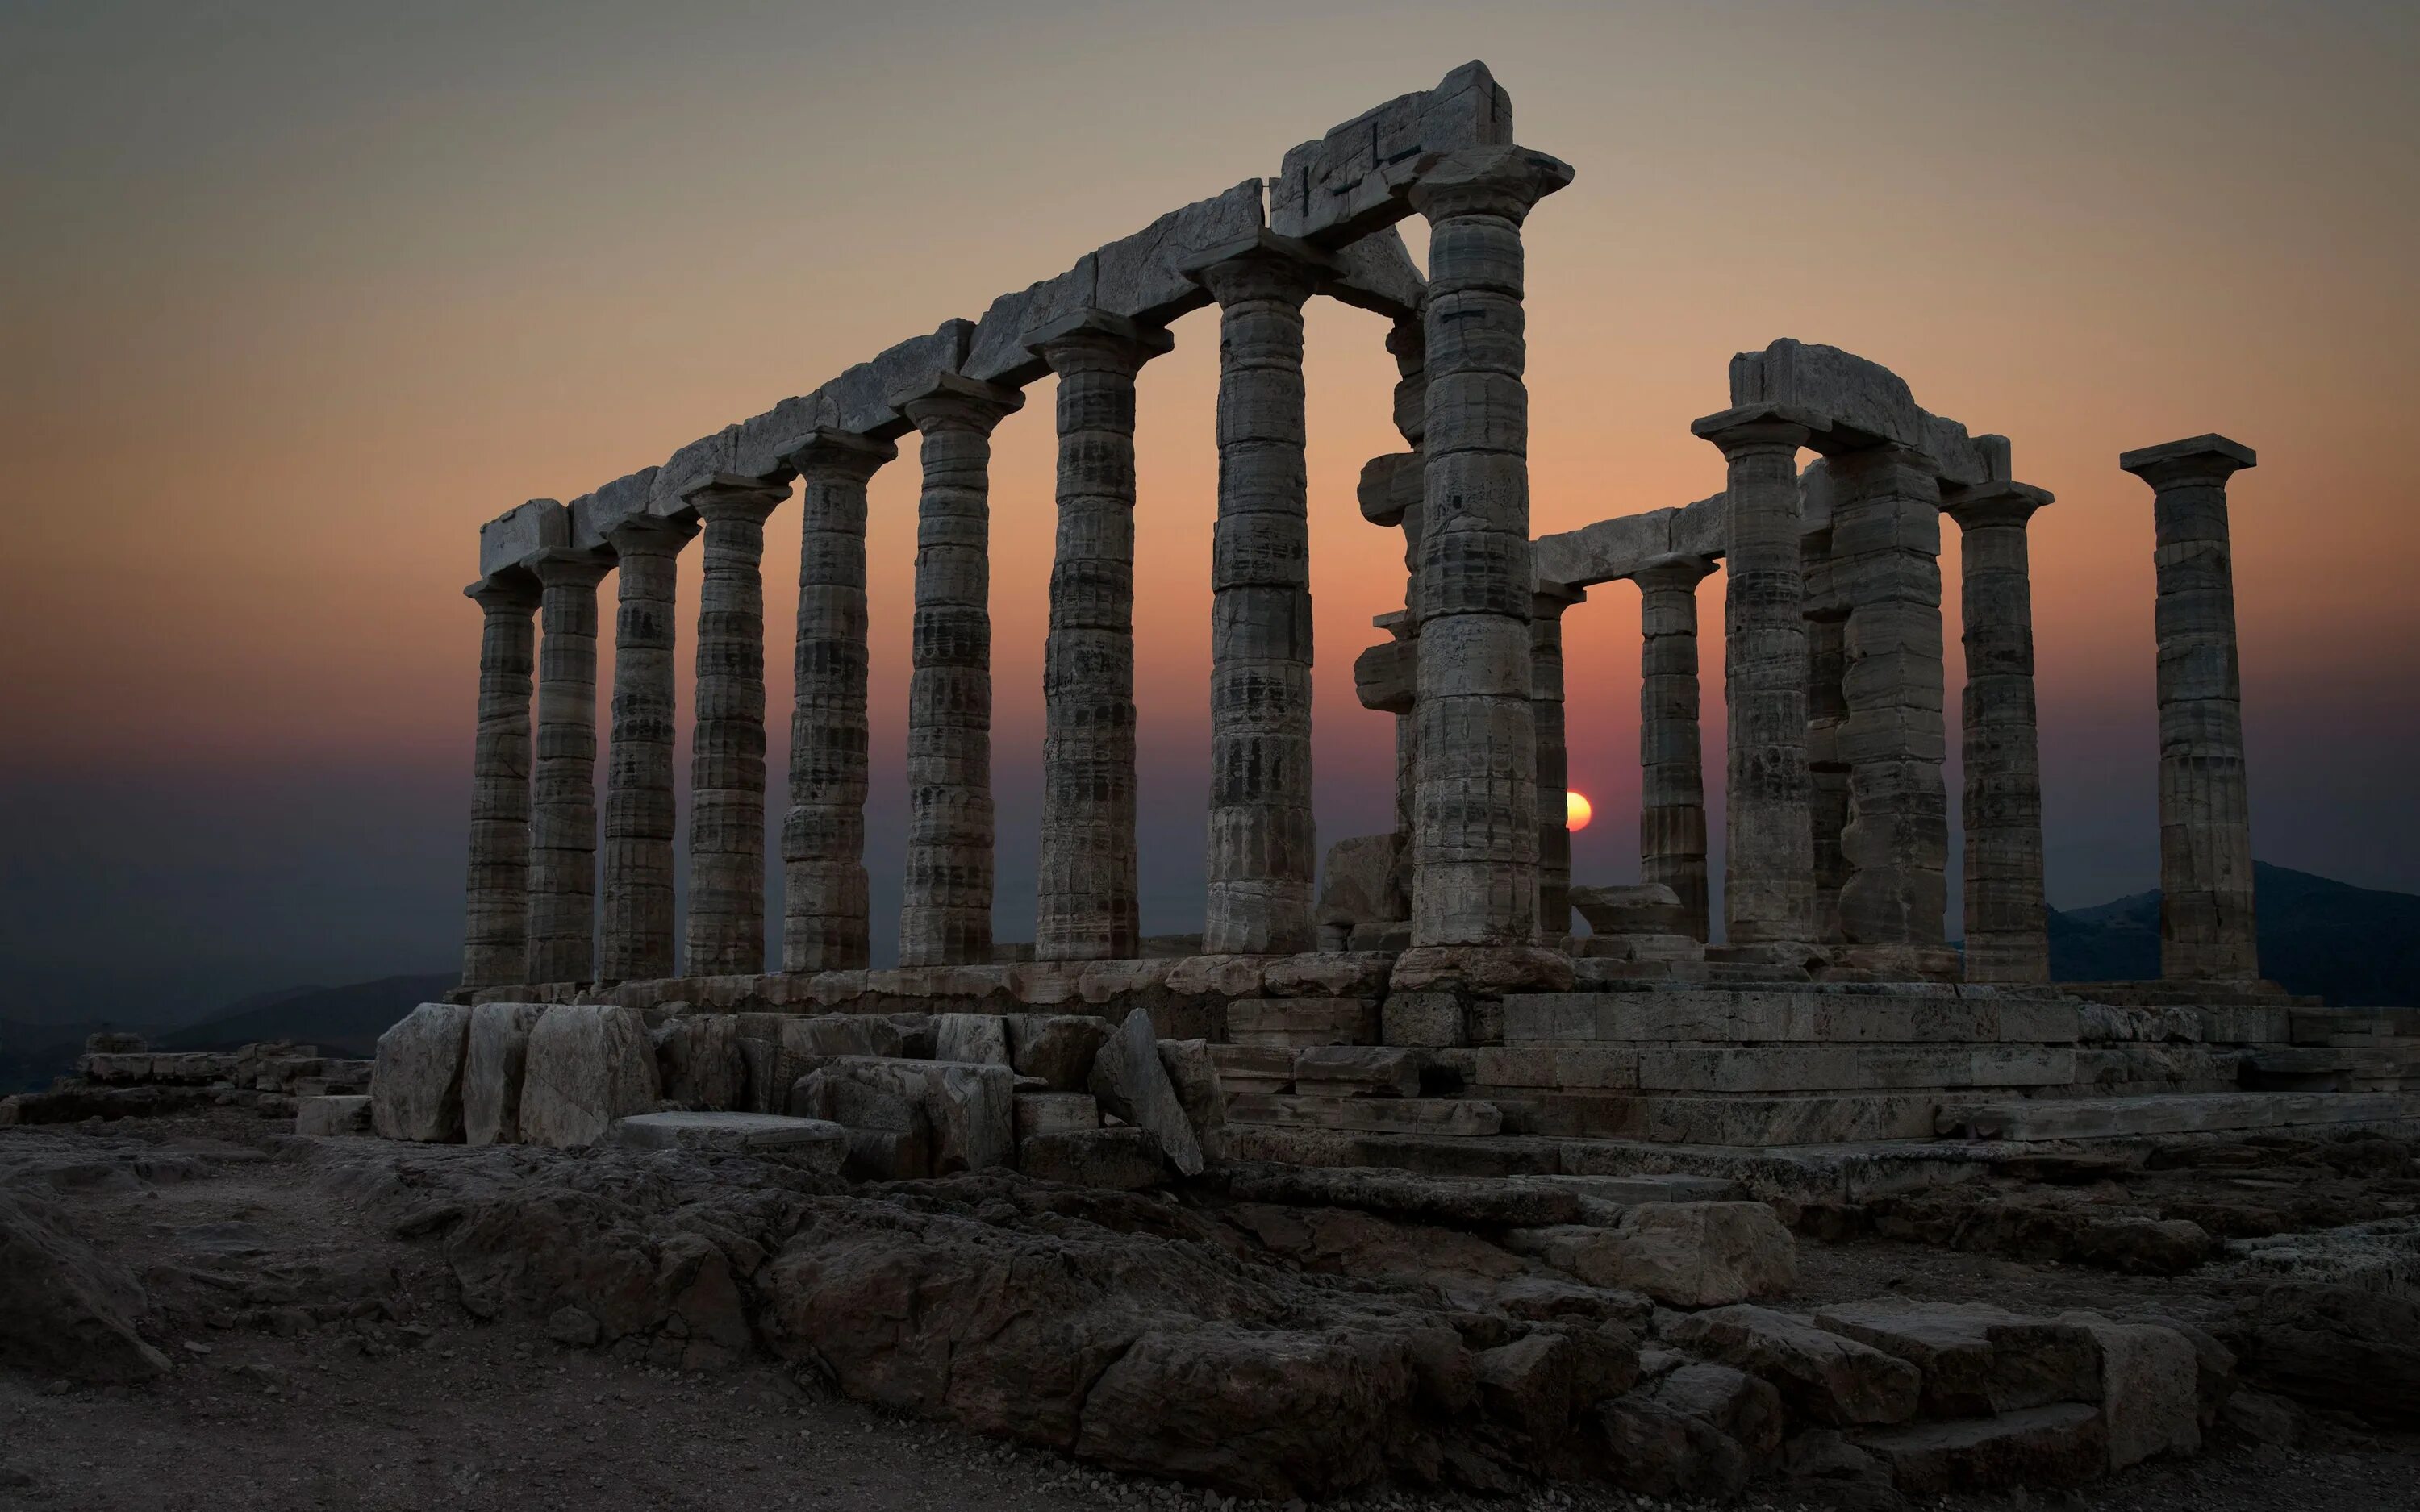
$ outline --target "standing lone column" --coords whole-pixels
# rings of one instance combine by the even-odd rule
[[[1036,960],[1060,961],[1133,958],[1140,947],[1135,851],[1136,749],[1132,640],[1135,375],[1145,362],[1173,347],[1170,334],[1102,312],[1084,311],[1049,325],[1032,345],[1057,375],[1058,517],[1045,671],[1044,789],[1037,901]]]
[[[1540,584],[1531,603],[1531,712],[1535,733],[1539,827],[1539,931],[1549,941],[1570,934],[1571,839],[1568,810],[1568,771],[1562,617],[1568,608],[1586,599],[1585,591],[1556,584]]]
[[[988,611],[988,466],[993,427],[1025,402],[1017,392],[944,373],[930,391],[892,400],[920,429],[922,471],[907,749],[909,817],[899,949],[903,967],[977,964],[991,960],[995,827],[990,775],[991,628]]]
[[[1571,181],[1569,166],[1516,147],[1471,148],[1441,158],[1409,190],[1413,205],[1431,224],[1428,296],[1423,313],[1426,364],[1422,528],[1412,602],[1419,643],[1415,710],[1418,773],[1413,835],[1413,947],[1532,944],[1538,935],[1539,841],[1535,733],[1530,701],[1530,557],[1521,224],[1535,200]]]
[[[2036,509],[2053,501],[2047,490],[2004,482],[1964,492],[1944,508],[1962,529],[1962,599],[1967,679],[1962,693],[1964,977],[1971,982],[2039,983],[2049,980],[2027,522]]]
[[[1810,434],[1807,426],[1777,406],[1759,405],[1730,409],[1695,422],[1692,432],[1720,446],[1726,458],[1730,509],[1726,545],[1726,693],[1728,708],[1726,918],[1730,943],[1811,942],[1815,939],[1813,863],[1807,744],[1808,656],[1803,607],[1799,486],[1794,455]]]
[[[1218,497],[1212,570],[1211,779],[1203,950],[1209,953],[1282,954],[1311,950],[1317,942],[1311,912],[1317,855],[1311,799],[1311,607],[1308,576],[1309,538],[1302,311],[1325,257],[1266,232],[1249,243],[1210,250],[1187,267],[1219,301],[1221,377],[1218,409]]]
[[[788,490],[733,475],[711,482],[687,496],[705,524],[690,786],[690,880],[684,972],[693,976],[755,974],[765,970],[764,828],[766,765],[763,595],[760,570],[766,519]]]
[[[795,653],[787,806],[781,835],[784,876],[782,969],[791,972],[863,968],[869,961],[869,894],[863,860],[864,805],[868,785],[866,545],[866,486],[876,470],[897,455],[892,443],[831,429],[817,429],[804,447],[783,459],[799,472],[802,542]]]
[[[465,937],[461,986],[466,989],[520,984],[528,980],[526,938],[530,847],[531,708],[538,584],[524,572],[515,571],[473,584],[464,591],[483,610],[466,896]]]
[[[2123,454],[2118,464],[2155,489],[2162,894],[2162,975],[2168,980],[2246,980],[2259,977],[2228,518],[2225,486],[2234,472],[2257,465],[2253,449],[2213,433]]]
[[[543,588],[538,661],[538,720],[531,830],[529,970],[532,982],[582,982],[594,980],[597,814],[595,785],[597,584],[613,563],[601,554],[566,550],[547,553],[534,567]]]
[[[600,979],[611,981],[671,978],[675,968],[675,914],[674,887],[676,592],[677,552],[698,532],[696,521],[643,515],[625,521],[606,533],[617,558],[617,603],[604,836]]]
[[[1707,829],[1703,787],[1696,588],[1714,570],[1711,559],[1677,554],[1654,559],[1632,575],[1641,593],[1641,673],[1640,753],[1642,781],[1639,835],[1642,883],[1668,885],[1680,899],[1689,934],[1702,943],[1709,933]]]

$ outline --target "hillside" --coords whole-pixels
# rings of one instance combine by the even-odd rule
[[[435,998],[457,984],[457,972],[391,977],[340,987],[305,989],[257,996],[231,1006],[226,1011],[157,1038],[154,1046],[167,1051],[229,1048],[258,1041],[289,1040],[342,1054],[365,1057],[372,1053],[378,1036],[419,1003]]]
[[[2360,1006],[2420,1004],[2420,896],[2363,888],[2289,869],[2256,862],[2255,880],[2258,939],[2263,974],[2297,994],[2319,995],[2332,1004]],[[2155,890],[2073,911],[2051,911],[2049,939],[2054,980],[2069,981],[2148,980],[2159,976],[2159,893]]]

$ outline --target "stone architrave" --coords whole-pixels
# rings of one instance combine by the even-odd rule
[[[1425,162],[1409,192],[1412,204],[1430,223],[1429,295],[1423,311],[1425,367],[1421,541],[1412,599],[1419,646],[1415,710],[1419,773],[1413,835],[1413,946],[1522,946],[1537,937],[1538,845],[1535,733],[1530,702],[1530,546],[1521,224],[1535,200],[1571,181],[1569,165],[1517,147],[1463,149]]]
[[[464,593],[482,609],[483,620],[469,851],[462,986],[470,989],[527,981],[528,877],[530,852],[531,710],[539,584],[528,574],[516,568],[472,585]]]
[[[1966,676],[1962,696],[1964,977],[1973,982],[2039,983],[2049,980],[2041,804],[2027,525],[2034,511],[2053,499],[2046,490],[2009,482],[1964,491],[1944,508],[1961,528],[1962,595]]]
[[[1539,930],[1548,941],[1569,934],[1571,927],[1571,837],[1568,810],[1568,753],[1566,734],[1562,615],[1569,607],[1585,599],[1585,591],[1556,584],[1541,584],[1531,600],[1531,709],[1535,732],[1539,828]]]
[[[1312,890],[1318,857],[1311,801],[1311,606],[1302,310],[1329,258],[1264,231],[1251,240],[1207,250],[1187,265],[1216,298],[1221,310],[1218,504],[1213,545],[1212,747],[1203,950],[1210,953],[1282,954],[1313,949]]]
[[[893,400],[920,430],[922,470],[907,750],[909,817],[899,949],[903,967],[978,964],[991,959],[995,825],[990,776],[991,671],[990,668],[988,468],[992,429],[1025,402],[1018,392],[945,373],[929,389]]]
[[[1902,447],[1882,446],[1826,456],[1834,496],[1830,532],[1831,593],[1848,609],[1841,633],[1840,688],[1845,714],[1838,732],[1837,760],[1847,768],[1849,807],[1839,843],[1847,872],[1838,903],[1840,937],[1850,945],[1939,945],[1945,939],[1947,803],[1942,769],[1946,752],[1939,549],[1941,498],[1934,468],[1923,455]]]
[[[684,971],[692,976],[752,974],[765,969],[764,826],[766,771],[763,592],[761,575],[765,518],[787,495],[787,488],[752,478],[721,474],[686,496],[704,524],[690,792],[690,872]]]
[[[546,553],[534,566],[543,589],[538,656],[536,746],[532,804],[529,920],[529,980],[535,982],[586,982],[596,976],[596,890],[597,816],[595,781],[597,611],[597,586],[613,563],[603,554],[567,550]]]
[[[606,536],[617,556],[617,613],[603,835],[603,885],[598,977],[607,981],[668,979],[675,968],[675,842],[676,819],[675,789],[676,593],[677,553],[699,529],[693,519],[638,515],[618,525]]]
[[[1038,875],[1035,957],[1041,961],[1129,959],[1140,953],[1135,844],[1136,758],[1132,617],[1135,483],[1135,376],[1144,363],[1173,347],[1168,332],[1097,311],[1082,311],[1045,326],[1030,342],[1057,376],[1058,518],[1045,670],[1044,792]]]
[[[2226,483],[2234,472],[2257,465],[2253,449],[2211,433],[2127,453],[2118,463],[2155,489],[2157,686],[2161,742],[2162,975],[2171,980],[2257,980],[2258,966]]]
[[[1794,455],[1810,434],[1803,416],[1776,405],[1757,404],[1727,410],[1694,422],[1692,432],[1720,447],[1726,458],[1730,505],[1725,544],[1728,737],[1725,898],[1728,934],[1730,943],[1811,942],[1816,936],[1807,755],[1807,637],[1802,615],[1804,579],[1800,553],[1800,491]]]
[[[864,805],[868,785],[868,666],[865,539],[868,483],[876,470],[897,455],[891,442],[820,427],[785,462],[799,472],[802,539],[786,812],[781,834],[784,875],[782,969],[796,972],[863,968],[869,962],[869,888],[863,862]]]
[[[1683,933],[1703,943],[1709,936],[1707,828],[1702,769],[1697,587],[1714,569],[1711,558],[1675,554],[1651,560],[1632,575],[1641,593],[1641,674],[1640,750],[1642,782],[1639,836],[1642,884],[1668,886],[1681,903]]]

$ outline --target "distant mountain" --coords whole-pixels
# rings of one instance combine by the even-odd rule
[[[2287,868],[2255,863],[2257,932],[2263,975],[2299,995],[2317,995],[2332,1005],[2420,1005],[2420,896],[2359,887]],[[2149,980],[2159,977],[2159,892],[2155,890],[2073,911],[2051,911],[2048,921],[2052,977],[2066,981]]]
[[[433,1000],[457,984],[457,973],[396,976],[345,986],[289,989],[240,1000],[217,1015],[154,1039],[153,1047],[166,1051],[231,1048],[257,1041],[289,1040],[348,1056],[369,1057],[379,1035],[422,1002]]]
[[[0,1018],[0,1095],[46,1088],[55,1077],[70,1072],[88,1035],[110,1026],[95,1023],[59,1024],[34,1024]]]

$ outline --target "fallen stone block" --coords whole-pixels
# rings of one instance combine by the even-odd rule
[[[976,1013],[946,1013],[934,1016],[935,1059],[944,1061],[1013,1066],[1009,1036],[1001,1015]]]
[[[618,1118],[610,1130],[606,1143],[627,1149],[655,1150],[675,1149],[704,1154],[735,1154],[777,1159],[822,1173],[839,1172],[848,1151],[847,1132],[839,1124],[824,1120],[739,1112],[665,1111]]]
[[[1675,890],[1663,883],[1622,887],[1581,887],[1571,888],[1570,901],[1596,935],[1668,935],[1681,933],[1688,927],[1685,913]]]
[[[825,1074],[862,1083],[916,1105],[931,1131],[932,1173],[945,1175],[1011,1165],[1015,1157],[1015,1074],[1008,1066],[843,1056],[823,1070]]]
[[[1667,1405],[1644,1388],[1600,1404],[1596,1409],[1599,1432],[1605,1441],[1606,1473],[1616,1485],[1643,1495],[1728,1501],[1744,1489],[1752,1469],[1747,1452],[1718,1427],[1693,1413]]]
[[[1505,1242],[1518,1253],[1531,1254],[1594,1287],[1638,1290],[1670,1306],[1703,1307],[1786,1297],[1795,1286],[1795,1240],[1768,1207],[1757,1202],[1660,1202],[1628,1210],[1615,1227],[1571,1226],[1510,1231]]]
[[[1157,1041],[1158,1056],[1187,1118],[1199,1139],[1224,1123],[1224,1091],[1206,1039]]]
[[[616,1118],[656,1110],[659,1087],[654,1045],[641,1012],[617,1006],[556,1004],[546,1009],[530,1031],[520,1111],[522,1142],[563,1148],[587,1147],[600,1140]]]
[[[2200,1448],[2199,1361],[2193,1343],[2178,1331],[2154,1324],[2115,1322],[2091,1312],[2070,1312],[2057,1320],[2086,1328],[2099,1344],[2101,1412],[2104,1422],[2108,1469],[2115,1472],[2163,1453],[2192,1454]]]
[[[1156,1135],[1171,1163],[1186,1176],[1199,1175],[1204,1159],[1195,1128],[1160,1057],[1158,1043],[1149,1012],[1138,1008],[1098,1049],[1090,1076],[1090,1088],[1104,1111]]]
[[[1816,1325],[1909,1362],[1922,1373],[1922,1411],[1933,1417],[1970,1417],[2022,1411],[2056,1402],[2098,1400],[2101,1395],[2101,1349],[2091,1332],[2074,1323],[2023,1316],[1989,1304],[1928,1302],[1889,1296],[1824,1309],[1813,1315]]]
[[[463,1137],[462,1079],[472,1009],[466,1004],[424,1003],[379,1037],[372,1093],[373,1124],[380,1136],[392,1139],[443,1143]]]
[[[803,1057],[833,1057],[848,1055],[892,1057],[904,1057],[906,1037],[900,1026],[887,1018],[872,1014],[834,1013],[785,1018],[780,1026],[780,1043],[792,1054]]]
[[[1101,1127],[1100,1114],[1096,1100],[1083,1092],[1018,1092],[1015,1099],[1015,1128],[1019,1142],[1043,1134],[1080,1132]]]
[[[847,1151],[842,1172],[852,1180],[896,1180],[923,1179],[932,1175],[932,1126],[918,1101],[830,1071],[816,1071],[798,1080],[786,1101],[791,1116],[835,1123],[845,1130]]]
[[[1745,1450],[1753,1463],[1767,1462],[1780,1452],[1786,1415],[1779,1394],[1769,1382],[1727,1365],[1691,1361],[1659,1376],[1648,1390],[1657,1404],[1699,1418],[1717,1427]]]
[[[1917,1425],[1866,1436],[1859,1445],[1888,1467],[1897,1489],[1905,1494],[1936,1496],[1957,1491],[1997,1489],[2014,1487],[2071,1488],[2095,1480],[2103,1473],[2109,1450],[2101,1412],[2089,1404],[2070,1402],[2027,1409],[1989,1417]]]
[[[653,1032],[663,1098],[702,1110],[738,1110],[747,1108],[749,1063],[740,1047],[737,1019],[729,1013],[689,1014],[671,1019]]]
[[[1332,1096],[1368,1096],[1411,1098],[1420,1094],[1420,1074],[1428,1057],[1418,1049],[1370,1045],[1331,1045],[1305,1048],[1296,1054],[1292,1073],[1297,1089],[1305,1095]]]
[[[1082,1091],[1087,1088],[1093,1061],[1102,1042],[1114,1031],[1108,1019],[1091,1015],[1021,1013],[1005,1016],[1011,1065],[1019,1075],[1041,1077],[1054,1091]]]
[[[1746,1303],[1695,1313],[1673,1327],[1668,1335],[1673,1344],[1763,1378],[1776,1386],[1794,1412],[1816,1423],[1840,1427],[1901,1424],[1914,1416],[1920,1402],[1921,1373],[1906,1362],[1781,1312]]]
[[[1114,1190],[1141,1190],[1158,1184],[1165,1173],[1164,1153],[1156,1136],[1144,1128],[1119,1127],[1039,1134],[1019,1141],[1018,1168],[1032,1179]]]
[[[371,1099],[365,1095],[303,1097],[297,1105],[295,1133],[300,1135],[331,1136],[367,1134],[372,1133]]]

